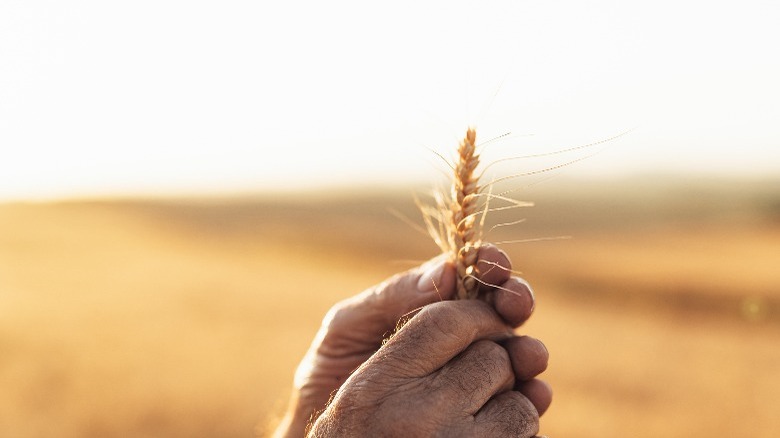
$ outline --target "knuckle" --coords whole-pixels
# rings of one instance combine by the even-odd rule
[[[477,333],[478,327],[487,323],[495,314],[494,310],[488,305],[478,300],[460,300],[458,301],[442,301],[426,306],[421,313],[424,316],[425,322],[431,328],[443,333],[459,334],[461,338],[465,337],[471,340]]]
[[[469,368],[470,373],[473,377],[471,380],[473,385],[479,386],[486,383],[491,386],[498,381],[505,381],[513,377],[510,358],[508,354],[504,348],[492,341],[483,340],[476,343],[471,346],[469,355],[473,360]]]
[[[488,387],[494,387],[501,383],[513,379],[513,374],[511,370],[511,363],[507,352],[499,345],[492,341],[484,340],[473,344],[458,356],[457,365],[448,369],[436,376],[435,385],[453,390],[467,397],[479,393],[481,388]],[[469,402],[474,401],[469,398]]]
[[[350,308],[348,300],[344,300],[336,304],[328,311],[323,319],[322,326],[329,329],[336,329],[343,325],[349,318]]]
[[[511,370],[511,360],[508,353],[504,347],[490,340],[481,340],[474,343],[470,348],[473,352],[472,353],[485,368],[488,373],[499,375],[507,371]]]
[[[512,366],[510,357],[505,349],[496,343],[491,341],[483,340],[473,344],[470,348],[470,355],[473,359],[470,369],[471,373],[474,377],[475,382],[492,384],[498,381],[505,381],[513,378]]]
[[[526,397],[519,393],[511,390],[510,392],[504,393],[501,401],[498,405],[496,415],[494,415],[495,421],[494,426],[508,436],[517,436],[530,437],[536,434],[539,429],[539,417],[537,411]]]
[[[455,307],[446,302],[438,302],[425,307],[420,313],[420,317],[427,329],[433,330],[447,336],[451,336],[458,332],[458,328],[461,322],[461,312]]]
[[[511,363],[509,355],[505,348],[495,342],[488,340],[481,340],[474,343],[471,348],[475,349],[484,359],[498,366],[509,367]]]

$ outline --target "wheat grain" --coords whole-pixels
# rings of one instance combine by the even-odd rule
[[[478,297],[480,283],[476,267],[479,247],[481,243],[481,222],[476,221],[479,214],[488,212],[487,201],[479,206],[479,199],[486,195],[480,193],[479,178],[474,172],[479,164],[479,156],[476,152],[476,132],[474,128],[468,128],[465,136],[459,143],[457,159],[454,164],[447,163],[453,172],[449,196],[439,191],[434,192],[435,206],[426,205],[418,201],[429,234],[444,253],[448,254],[457,271],[457,286],[456,299],[472,299]],[[491,195],[487,195],[488,201]]]
[[[477,297],[479,286],[476,276],[476,267],[479,245],[478,236],[476,232],[477,205],[479,192],[478,179],[473,172],[479,164],[479,155],[475,152],[476,133],[474,128],[469,128],[460,143],[458,149],[458,159],[455,166],[451,192],[450,208],[451,220],[450,236],[455,264],[457,269],[457,299],[472,299]]]

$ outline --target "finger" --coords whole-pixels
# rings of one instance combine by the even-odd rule
[[[395,276],[376,286],[338,304],[326,316],[324,324],[331,336],[339,337],[346,334],[350,340],[358,338],[376,348],[385,336],[394,330],[398,322],[405,314],[431,303],[451,298],[455,291],[455,268],[443,257],[438,257],[419,267]]]
[[[497,312],[513,327],[518,327],[530,317],[535,307],[535,298],[529,284],[519,277],[512,277],[495,290],[495,295],[493,299],[494,306]]]
[[[530,380],[540,374],[547,368],[549,357],[548,351],[542,342],[536,339],[526,336],[520,336],[508,339],[502,343],[506,349],[510,358],[515,377],[519,381],[525,381]]]
[[[490,244],[485,244],[479,248],[478,255],[478,260],[476,266],[477,274],[482,282],[481,289],[483,291],[491,290],[493,286],[500,285],[507,281],[511,276],[511,262],[506,254],[495,246]]]
[[[516,385],[516,389],[526,397],[533,404],[540,416],[548,409],[552,401],[552,387],[544,381],[538,379],[534,379],[526,382],[521,382]]]
[[[534,298],[532,290],[525,280],[511,276],[512,266],[508,256],[494,245],[486,244],[479,248],[477,267],[477,272],[481,281],[481,290],[485,295],[486,301],[493,304],[499,314],[513,326],[517,327],[530,317],[534,307]]]
[[[500,394],[491,399],[475,416],[474,429],[474,436],[520,437],[525,438],[533,437],[539,431],[539,416],[533,404],[522,394],[516,391],[509,391]]]
[[[436,397],[444,397],[463,403],[458,407],[460,412],[476,413],[493,395],[513,389],[515,381],[510,359],[506,350],[497,343],[487,340],[481,340],[471,345],[464,351],[449,362],[439,372],[431,375],[433,391]]]
[[[478,300],[462,300],[436,303],[424,308],[418,313],[386,343],[378,353],[370,359],[380,367],[385,367],[388,375],[402,378],[419,377],[425,376],[439,369],[474,342],[483,339],[498,341],[512,337],[512,331],[490,306]],[[403,368],[396,365],[400,363],[404,364]]]

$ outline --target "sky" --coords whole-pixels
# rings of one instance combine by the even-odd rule
[[[774,2],[637,1],[355,2],[299,2],[137,0],[132,2],[8,0],[0,2],[0,200],[53,199],[67,197],[242,193],[319,188],[422,184],[447,169],[439,155],[449,159],[468,125],[475,125],[480,141],[512,133],[485,146],[483,162],[568,148],[624,135],[603,144],[541,159],[512,160],[493,167],[491,177],[520,173],[587,158],[561,170],[568,176],[593,178],[665,173],[738,177],[770,176],[780,173],[780,61],[780,7]]]

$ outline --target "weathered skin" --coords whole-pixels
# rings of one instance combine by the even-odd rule
[[[529,337],[514,335],[512,328],[524,323],[534,309],[533,295],[525,282],[509,275],[509,259],[494,247],[486,246],[479,250],[484,280],[501,288],[484,288],[485,300],[450,301],[456,293],[456,269],[442,259],[436,259],[421,267],[396,276],[379,285],[334,306],[324,319],[322,327],[297,372],[289,411],[276,432],[276,437],[329,436],[448,436],[531,437],[538,432],[540,414],[551,404],[550,386],[534,377],[546,369],[548,354],[542,343]],[[408,321],[388,342],[382,343],[404,315]]]

